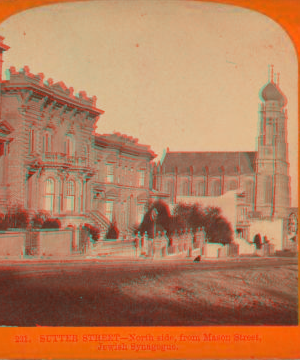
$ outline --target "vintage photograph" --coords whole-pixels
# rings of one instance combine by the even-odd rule
[[[141,326],[298,325],[298,65],[295,47],[288,34],[275,21],[260,13],[235,6],[196,1],[108,1],[104,0],[55,4],[28,9],[12,16],[0,24],[0,214],[0,325],[24,327],[46,326],[69,327]]]

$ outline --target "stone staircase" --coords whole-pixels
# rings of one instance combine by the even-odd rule
[[[110,221],[100,212],[96,210],[93,210],[88,213],[89,218],[95,223],[95,225],[99,226],[101,230],[101,236],[104,236],[107,232],[110,225]]]

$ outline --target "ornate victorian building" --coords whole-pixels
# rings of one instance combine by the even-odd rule
[[[43,74],[33,75],[26,66],[18,72],[13,66],[9,70],[9,80],[1,81],[0,154],[0,212],[4,213],[9,206],[17,205],[32,211],[44,210],[61,219],[64,226],[69,224],[78,225],[88,222],[97,223],[105,232],[111,221],[115,220],[120,230],[124,231],[140,221],[144,211],[144,207],[150,196],[150,162],[155,156],[148,146],[140,145],[137,140],[120,134],[100,135],[95,134],[96,124],[103,111],[96,107],[96,97],[88,97],[84,91],[75,96],[73,88],[69,88],[62,82],[54,83],[52,79],[45,81]],[[0,54],[8,49],[1,37],[0,44]]]

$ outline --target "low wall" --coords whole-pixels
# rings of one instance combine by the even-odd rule
[[[25,246],[26,232],[24,231],[7,231],[5,232],[0,232],[0,256],[3,257],[22,257],[25,251]]]
[[[206,257],[209,257],[216,258],[225,256],[224,249],[224,245],[220,243],[206,243],[204,246],[204,251],[203,255]]]
[[[249,242],[245,239],[241,238],[235,238],[233,242],[239,245],[239,254],[242,255],[253,255],[255,252],[256,248],[255,244]]]
[[[72,250],[72,230],[42,230],[38,232],[39,236],[38,235],[39,241],[39,256],[50,256],[61,257],[66,256],[71,254]]]
[[[275,248],[275,252],[277,250],[282,250],[283,248],[283,220],[281,219],[276,219],[272,221],[264,220],[256,220],[251,223],[250,228],[250,240],[254,242],[254,238],[258,233],[261,237],[262,243],[263,241],[264,236],[265,236],[269,242],[273,244]]]
[[[123,240],[105,240],[97,243],[90,249],[89,255],[94,256],[106,256],[131,257],[135,257],[139,254],[135,245],[136,244],[134,240],[125,241]]]

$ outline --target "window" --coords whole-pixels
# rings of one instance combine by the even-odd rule
[[[138,186],[140,187],[144,187],[145,185],[145,170],[139,170],[138,175]]]
[[[185,180],[183,183],[182,181],[181,188],[181,195],[183,196],[187,196],[188,194],[188,184]]]
[[[197,183],[196,188],[196,196],[204,196],[205,194],[205,190],[204,183],[205,182],[201,181]]]
[[[74,181],[67,181],[66,186],[66,210],[70,212],[74,212],[75,208],[75,188]]]
[[[133,167],[130,168],[129,181],[129,185],[132,186],[133,184],[133,178],[134,180],[133,172],[133,170],[134,172]]]
[[[166,181],[164,184],[164,192],[168,194],[170,194],[171,190],[171,181]]]
[[[106,182],[109,183],[113,183],[114,181],[114,164],[106,164]]]
[[[4,142],[0,142],[0,156],[4,156],[5,154],[5,143]]]
[[[29,140],[30,152],[34,152],[35,148],[35,131],[34,129],[30,129],[30,136]]]
[[[50,178],[47,178],[44,185],[45,186],[44,201],[44,210],[48,211],[52,213],[54,210],[54,194],[55,196],[54,189],[54,180]]]
[[[271,204],[272,202],[272,180],[271,176],[269,176],[265,179],[264,194],[264,199],[266,204]]]
[[[88,163],[89,165],[89,150],[88,146],[84,146],[84,159],[87,165]]]
[[[138,204],[137,209],[137,221],[139,225],[143,220],[144,215],[145,211],[145,205],[143,204]]]
[[[215,180],[212,182],[211,189],[211,196],[219,196],[220,194],[220,182],[219,180]]]
[[[245,185],[246,201],[249,205],[250,204],[253,202],[253,185],[252,181],[247,181]]]
[[[106,204],[106,216],[109,221],[112,222],[113,216],[113,201],[107,201]]]
[[[125,166],[124,171],[124,179],[123,184],[127,185],[128,181],[127,176],[127,166]]]
[[[75,144],[73,136],[69,134],[69,135],[66,136],[65,144],[65,148],[64,150],[66,155],[69,156],[74,156],[75,152]]]
[[[52,136],[50,132],[48,131],[47,131],[44,136],[43,141],[43,152],[46,153],[50,153],[52,150]]]
[[[237,182],[235,180],[231,180],[228,185],[227,189],[229,190],[227,191],[236,190],[237,188]]]

